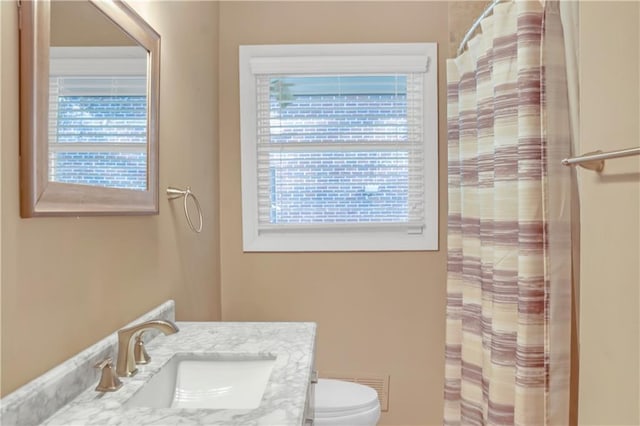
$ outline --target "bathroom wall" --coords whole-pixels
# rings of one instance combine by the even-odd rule
[[[599,174],[584,170],[579,170],[579,185],[581,216],[580,325],[579,425],[640,425],[640,261],[640,156],[607,161],[603,172]],[[600,150],[606,151],[640,146],[640,4],[636,2],[580,2],[581,152]]]
[[[491,2],[486,0],[459,0],[448,2],[449,42],[448,57],[453,58],[456,56],[457,50],[464,36],[485,9]],[[474,34],[482,33],[479,27]]]
[[[3,209],[1,192],[2,184],[2,153],[1,144],[3,132],[3,119],[0,115],[0,377],[2,377],[2,353],[1,349],[2,335],[1,327],[2,309],[2,294],[1,290],[2,274],[2,266],[3,262],[2,249],[3,245],[2,240],[2,225]],[[3,83],[2,85],[4,71],[2,54],[2,35],[3,9],[0,5],[0,114],[2,110],[2,99],[4,99],[3,92]],[[0,386],[0,392],[2,387]]]
[[[216,320],[220,318],[219,303],[218,161],[217,132],[218,5],[214,2],[195,2],[191,3],[128,1],[162,35],[160,131],[160,192],[170,185],[191,186],[200,199],[205,219],[203,232],[197,236],[188,229],[180,202],[168,202],[165,196],[160,196],[160,214],[156,216],[128,217],[85,217],[20,219],[19,214],[18,144],[18,29],[16,1],[1,1],[0,32],[2,71],[0,82],[1,98],[1,231],[2,261],[1,282],[2,396],[7,394],[167,299],[176,299],[179,320]]]
[[[160,216],[129,217],[21,219],[18,212],[18,125],[17,14],[14,1],[0,1],[0,228],[1,396],[6,394],[168,298],[175,298],[180,320],[299,320],[319,322],[318,365],[321,371],[391,374],[390,412],[383,414],[382,424],[441,424],[446,264],[446,139],[444,115],[440,118],[441,246],[440,252],[250,254],[241,252],[240,179],[237,55],[238,44],[282,43],[438,41],[440,52],[440,109],[446,110],[444,57],[453,55],[459,40],[486,2],[290,2],[221,2],[130,2],[162,35],[160,186],[190,184],[197,193],[205,213],[205,229],[199,236],[189,232],[179,207],[161,197]],[[639,366],[640,256],[640,159],[636,158],[609,161],[602,175],[580,170],[582,245],[580,317],[580,424],[640,424]],[[637,2],[581,2],[581,71],[582,151],[619,149],[639,145],[640,85],[638,81],[640,7]]]
[[[395,2],[221,2],[220,7],[220,155],[222,318],[226,320],[291,321],[314,321],[318,323],[317,362],[320,372],[346,373],[381,373],[390,375],[390,411],[382,415],[381,424],[406,425],[440,424],[442,419],[446,278],[446,123],[445,60],[448,50],[448,6],[446,2]],[[439,44],[440,170],[440,252],[347,253],[242,253],[238,64],[238,46],[242,44],[394,42],[419,42],[434,41]]]
[[[137,43],[89,2],[69,1],[62,1],[58,0],[50,4],[51,23],[50,28],[50,46],[56,46],[137,46]]]

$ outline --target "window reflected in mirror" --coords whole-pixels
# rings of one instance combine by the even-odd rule
[[[54,182],[139,190],[147,190],[147,51],[89,2],[52,1],[51,5],[49,101],[49,167],[48,180]]]
[[[49,140],[49,181],[139,190],[147,190],[147,138],[146,51],[138,46],[121,47],[102,46],[98,47],[50,47]]]
[[[21,217],[61,215],[130,214],[158,214],[157,164],[160,36],[132,9],[123,2],[116,0],[35,1],[25,0],[20,4],[22,17],[21,42]]]

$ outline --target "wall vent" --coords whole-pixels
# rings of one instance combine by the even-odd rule
[[[340,380],[362,384],[371,387],[377,392],[379,401],[380,403],[381,411],[386,412],[389,410],[389,386],[390,376],[388,375],[367,373],[359,374],[348,374],[328,372],[329,373],[321,372],[319,377],[330,379]]]

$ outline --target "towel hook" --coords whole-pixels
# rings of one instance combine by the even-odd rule
[[[188,224],[192,231],[199,233],[201,232],[203,224],[203,218],[201,208],[198,200],[195,194],[191,190],[190,186],[187,186],[185,190],[180,189],[172,187],[167,188],[166,192],[170,200],[178,198],[183,197],[184,201],[183,204],[185,216]],[[194,225],[190,217],[188,208],[187,203],[189,197],[192,197],[198,213],[199,219],[199,223],[197,229]]]

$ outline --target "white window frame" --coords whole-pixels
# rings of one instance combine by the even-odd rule
[[[379,44],[249,45],[239,46],[239,59],[241,132],[241,167],[242,189],[243,246],[244,252],[390,251],[438,250],[438,102],[437,79],[437,43],[385,43]],[[425,226],[420,233],[407,232],[406,227],[345,225],[328,229],[292,225],[288,230],[258,233],[258,201],[256,99],[256,74],[261,73],[309,75],[334,73],[343,74],[408,73],[423,72],[424,80],[423,108],[424,176],[424,202]]]

